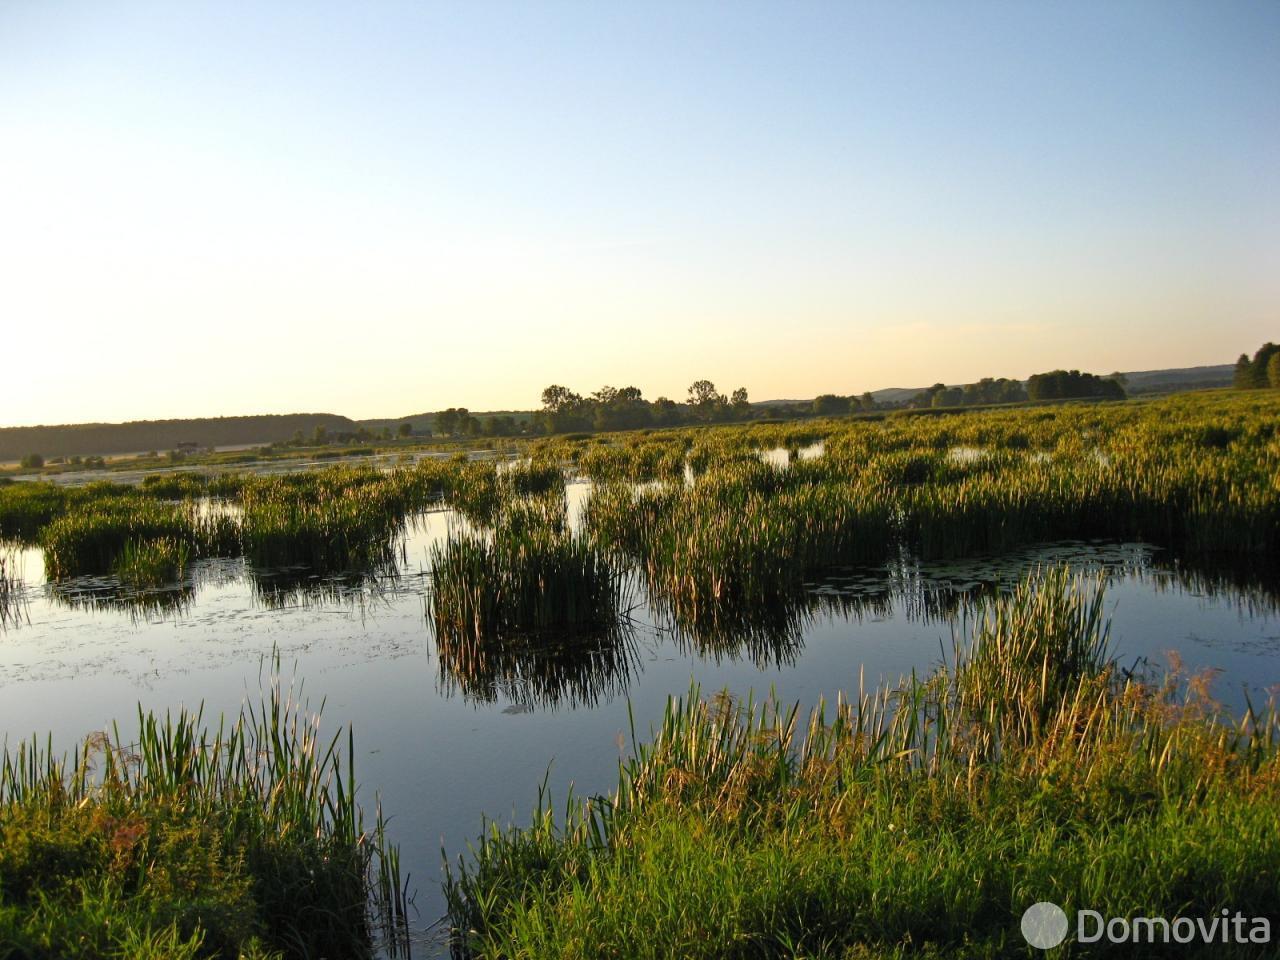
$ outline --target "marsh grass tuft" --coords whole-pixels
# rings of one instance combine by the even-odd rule
[[[439,637],[475,640],[521,632],[556,630],[587,630],[612,627],[623,607],[624,577],[583,537],[567,533],[564,528],[525,508],[513,513],[509,522],[500,524],[490,533],[459,533],[432,547],[428,560],[432,582],[428,610]]]
[[[207,728],[199,711],[160,716],[139,710],[137,734],[126,740],[117,729],[86,739],[70,758],[56,756],[48,743],[24,742],[0,756],[0,941],[22,956],[251,957],[369,956],[380,923],[399,923],[399,879],[387,873],[396,861],[379,822],[369,831],[355,799],[350,731],[323,736],[318,722],[276,680],[259,704],[246,706],[236,721]]]
[[[191,548],[187,543],[173,538],[161,538],[148,540],[130,540],[125,543],[113,566],[113,570],[122,582],[133,586],[156,587],[177,582],[182,578],[190,560]]]

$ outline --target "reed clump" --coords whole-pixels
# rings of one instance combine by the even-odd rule
[[[1280,726],[1274,708],[1227,717],[1206,696],[1198,680],[1142,678],[1117,670],[1107,657],[1098,586],[1053,570],[1031,575],[1009,598],[995,599],[958,642],[960,656],[933,673],[839,699],[832,711],[819,704],[805,721],[795,707],[703,696],[698,688],[670,701],[660,726],[621,764],[618,788],[608,797],[570,803],[562,819],[541,796],[530,827],[487,830],[469,856],[448,867],[446,893],[457,952],[472,956],[592,956],[602,942],[619,956],[896,956],[908,946],[926,956],[994,957],[1026,955],[1017,920],[1038,899],[1128,917],[1138,903],[1146,915],[1213,917],[1225,907],[1252,917],[1277,917],[1280,901],[1272,878],[1280,865]],[[1205,955],[1233,955],[1216,943]]]
[[[122,582],[133,586],[156,587],[173,583],[181,579],[190,561],[191,549],[187,542],[173,538],[161,538],[146,540],[128,540],[114,562],[113,571]]]
[[[490,533],[459,533],[432,547],[428,560],[432,583],[428,611],[439,637],[478,640],[517,633],[611,628],[621,610],[624,591],[623,578],[605,556],[584,539],[550,523],[540,523],[520,511],[519,520],[500,524]]]
[[[71,510],[46,525],[40,532],[46,571],[51,579],[111,571],[119,562],[126,548],[136,551],[138,544],[161,541],[185,546],[188,558],[231,556],[240,553],[240,526],[229,516],[203,514],[192,503],[172,504],[136,497],[115,497],[94,501],[87,506]]]
[[[868,490],[860,491],[838,483],[821,482],[816,470],[772,467],[755,459],[705,473],[692,484],[630,489],[611,486],[593,496],[586,513],[587,528],[596,541],[630,555],[642,568],[651,597],[669,611],[677,622],[699,631],[721,629],[748,611],[764,611],[784,605],[804,589],[805,577],[827,567],[884,559],[893,543],[894,519],[891,504]]]
[[[57,756],[47,742],[28,741],[0,753],[0,944],[19,957],[266,958],[371,956],[374,937],[385,922],[395,928],[403,902],[393,869],[397,861],[379,822],[368,826],[355,799],[350,732],[321,736],[318,722],[276,682],[258,705],[246,706],[235,721],[208,728],[199,711],[160,716],[139,710],[137,731],[127,739],[117,729],[86,739],[69,758]]]

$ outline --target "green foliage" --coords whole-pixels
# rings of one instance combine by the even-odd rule
[[[33,960],[114,957],[158,958],[370,957],[372,935],[377,923],[398,924],[402,900],[383,893],[398,886],[395,851],[382,840],[381,821],[370,834],[354,801],[351,738],[320,739],[315,722],[276,685],[257,707],[247,706],[235,723],[208,730],[198,712],[159,717],[139,711],[137,735],[125,740],[116,732],[88,738],[68,761],[35,740],[4,752],[0,761],[0,940],[5,956]]]
[[[171,554],[181,549],[185,558],[236,555],[240,549],[240,532],[238,524],[228,517],[202,514],[193,505],[163,503],[133,495],[102,497],[87,501],[50,522],[41,529],[40,538],[47,574],[54,579],[89,573],[105,572],[114,569],[127,548],[136,554],[143,542],[165,541]]]
[[[154,587],[172,583],[181,578],[190,560],[191,549],[188,543],[174,538],[161,538],[146,540],[127,540],[114,563],[113,570],[122,582],[135,586]]]
[[[560,821],[541,795],[530,827],[487,830],[469,856],[448,867],[446,892],[457,952],[478,957],[875,957],[909,955],[961,958],[1028,956],[1016,924],[1025,906],[1042,899],[1117,915],[1215,916],[1222,907],[1274,918],[1280,905],[1272,878],[1279,867],[1280,727],[1274,711],[1233,721],[1213,712],[1198,682],[1150,684],[1117,672],[1105,658],[1106,630],[1096,589],[1051,570],[1032,577],[982,615],[952,666],[837,703],[833,716],[820,704],[804,725],[794,708],[689,695],[672,701],[649,743],[635,743],[612,796],[571,803]]]
[[[432,547],[429,559],[431,575],[430,616],[443,645],[534,631],[612,628],[621,606],[622,578],[603,555],[582,538],[568,533],[563,527],[524,506],[519,506],[502,517],[492,534],[460,534]]]
[[[1237,388],[1249,389],[1280,385],[1280,378],[1272,379],[1272,359],[1280,354],[1280,346],[1268,341],[1258,349],[1251,360],[1246,354],[1242,354],[1235,365],[1234,384]]]
[[[1096,398],[1112,400],[1123,400],[1126,395],[1124,389],[1116,380],[1078,371],[1055,370],[1051,372],[1032,375],[1027,382],[1026,392],[1029,399],[1035,401],[1081,398]]]

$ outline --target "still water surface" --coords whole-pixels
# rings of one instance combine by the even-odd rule
[[[628,632],[603,650],[560,646],[543,655],[490,662],[491,675],[480,676],[441,656],[425,616],[427,548],[458,522],[448,510],[419,516],[406,539],[398,575],[365,581],[315,580],[298,570],[264,578],[236,560],[198,563],[184,587],[149,599],[124,596],[110,578],[87,578],[46,586],[38,550],[20,554],[27,598],[24,623],[0,633],[0,731],[10,740],[50,731],[59,750],[115,720],[129,733],[137,704],[159,711],[204,703],[206,717],[236,713],[245,697],[256,700],[274,650],[315,707],[323,700],[326,725],[354,725],[361,796],[368,809],[378,793],[416,895],[418,926],[424,930],[444,912],[438,885],[442,846],[455,856],[480,832],[483,817],[524,821],[547,771],[554,798],[607,791],[616,783],[618,758],[629,740],[628,702],[641,736],[661,717],[666,698],[698,682],[706,690],[757,691],[806,705],[858,687],[860,672],[868,686],[930,667],[951,650],[953,631],[961,628],[956,599],[1007,585],[1040,563],[1063,562],[1105,576],[1114,650],[1122,664],[1163,664],[1174,650],[1189,670],[1220,670],[1213,689],[1229,710],[1243,707],[1246,690],[1257,700],[1280,686],[1280,623],[1277,581],[1263,573],[1228,578],[1191,572],[1150,544],[1076,541],[1035,545],[1008,555],[931,565],[905,558],[877,567],[840,571],[810,587],[813,602],[791,634],[746,644],[705,644],[667,629],[639,598]],[[588,486],[569,485],[570,514],[578,517]],[[415,954],[431,955],[435,935],[424,934]]]

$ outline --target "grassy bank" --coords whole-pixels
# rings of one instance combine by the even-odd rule
[[[86,740],[70,758],[58,758],[49,745],[34,741],[6,749],[0,764],[0,957],[27,960],[89,958],[280,958],[368,956],[378,928],[395,924],[399,909],[396,851],[384,842],[381,821],[366,825],[355,799],[350,735],[321,739],[315,722],[276,685],[257,708],[247,708],[235,722],[209,729],[197,712],[161,716],[139,713],[137,733],[125,738],[116,730]]]
[[[949,663],[929,676],[853,697],[802,722],[794,709],[689,695],[673,702],[649,742],[636,744],[613,796],[571,805],[559,821],[542,801],[531,827],[491,831],[451,869],[446,891],[458,949],[479,957],[1022,957],[1032,955],[1017,929],[1023,909],[1041,899],[1118,916],[1216,916],[1222,908],[1280,921],[1279,727],[1274,712],[1234,720],[1218,715],[1198,679],[1149,682],[1117,671],[1110,661],[1099,587],[1054,570],[1025,580],[1012,596],[985,607]],[[1099,954],[1068,942],[1062,956]],[[1231,955],[1218,943],[1200,955]],[[1117,946],[1114,956],[1133,956],[1133,946]]]

